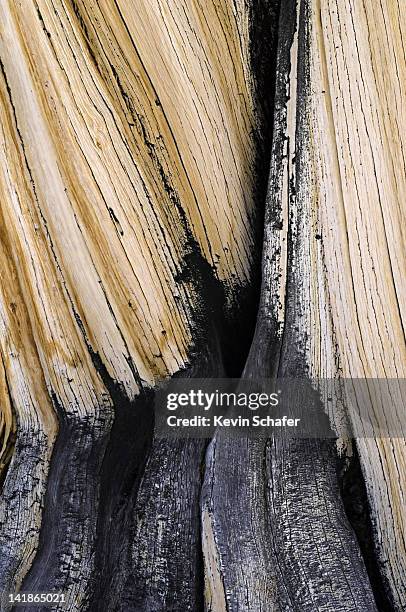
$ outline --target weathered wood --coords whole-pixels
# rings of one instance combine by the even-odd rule
[[[339,490],[337,452],[333,441],[277,439],[268,441],[252,440],[229,440],[219,433],[209,447],[209,461],[203,505],[203,524],[209,523],[213,536],[205,548],[208,590],[212,599],[221,599],[223,610],[376,610],[375,602],[356,539],[346,516]],[[278,74],[268,204],[265,220],[264,269],[262,292],[256,332],[244,373],[246,377],[309,377],[307,339],[312,334],[307,317],[309,304],[306,300],[308,258],[307,254],[309,218],[300,191],[307,188],[304,156],[308,142],[307,119],[307,97],[309,89],[309,3],[284,2],[282,6],[279,28]],[[315,405],[307,407],[317,419],[317,395]],[[217,560],[218,578],[212,568],[213,558]]]
[[[218,432],[207,448],[205,440],[163,440],[153,438],[154,389],[161,379],[175,376],[214,377],[243,374],[243,378],[405,378],[404,199],[405,15],[399,0],[281,0],[249,0],[3,0],[0,4],[0,534],[0,591],[65,591],[69,610],[290,611],[371,610],[406,608],[404,480],[405,439],[360,438],[346,478],[359,493],[363,511],[355,521],[341,477],[351,451],[350,440],[236,440]],[[327,408],[316,394],[308,418],[331,418],[340,435],[341,420],[358,425],[356,409],[347,401],[338,415]],[[262,246],[260,225],[265,212],[260,305],[256,313],[257,270]],[[265,210],[264,176],[270,168]],[[257,318],[248,359],[245,353]],[[278,26],[278,54],[273,54]]]
[[[249,296],[258,227],[256,198],[260,189],[259,171],[267,162],[261,155],[261,113],[270,95],[258,100],[258,88],[268,60],[253,73],[252,29],[268,21],[267,3],[257,3],[262,12],[254,24],[251,2],[154,2],[46,0],[17,2],[7,0],[0,5],[1,113],[0,151],[1,245],[1,348],[2,454],[9,456],[17,433],[12,462],[5,473],[0,520],[1,592],[64,590],[71,610],[108,606],[193,610],[203,604],[199,509],[204,444],[152,442],[153,397],[148,390],[162,378],[189,369],[197,361],[200,374],[215,375],[222,366],[217,338],[236,315],[239,295]],[[166,465],[168,485],[157,488]],[[157,528],[162,537],[162,550],[156,547]],[[162,494],[169,488],[164,510]]]
[[[258,323],[246,374],[331,378],[335,377],[404,378],[405,355],[404,318],[405,293],[400,270],[404,268],[404,209],[401,204],[405,187],[401,104],[405,67],[402,35],[405,31],[404,17],[397,2],[382,2],[375,19],[374,3],[298,2],[299,29],[286,38],[285,19],[291,14],[287,2],[281,10],[279,85],[269,191],[268,212],[265,220],[264,279]],[[329,497],[338,484],[333,475],[333,450],[312,442],[293,443],[277,441],[267,448],[265,461],[271,480],[266,511],[247,505],[243,516],[268,514],[278,542],[276,558],[294,597],[292,606],[324,606],[322,583],[310,594],[308,580],[299,577],[318,575],[312,558],[299,552],[313,532],[313,518],[323,524],[323,516],[329,517],[325,538],[332,545],[321,561],[320,576],[335,556],[329,575],[337,579],[338,566],[347,584],[347,597],[338,584],[334,607],[367,609],[374,606],[370,591],[358,590],[363,569],[338,496]],[[389,605],[400,610],[405,607],[404,580],[404,439],[379,438],[379,431],[385,431],[385,414],[379,414],[376,438],[357,439],[374,531],[375,554]],[[258,476],[259,458],[247,478],[238,464],[239,451],[229,446],[222,456],[218,441],[215,446],[219,473],[223,462],[235,460],[235,478],[252,490],[264,486]],[[235,563],[241,569],[243,559],[253,555],[239,543],[231,555],[241,555]],[[219,538],[230,541],[229,525],[224,513],[224,525],[220,520]],[[224,561],[225,588],[235,580],[228,560]],[[249,563],[243,581],[250,594],[254,587]],[[357,408],[347,404],[349,419],[358,425]],[[218,485],[219,504],[223,487],[234,478],[229,474]],[[301,473],[303,482],[300,491],[288,490],[289,482],[299,484]],[[337,549],[337,524],[344,530],[338,540],[345,543],[342,550]],[[244,525],[237,520],[230,530],[246,533]],[[267,558],[256,559],[264,576]],[[392,399],[401,411],[403,403],[400,395]],[[300,519],[300,531],[292,531],[292,523]],[[310,563],[313,571],[306,574],[301,569]],[[315,502],[324,490],[322,505]],[[261,492],[256,492],[253,499],[261,499]],[[399,421],[399,433],[403,432],[403,422]],[[244,451],[243,461],[251,461]]]
[[[301,326],[301,337],[308,337],[309,368],[312,376],[331,376],[404,379],[406,361],[404,328],[406,297],[404,289],[405,247],[403,228],[405,224],[404,197],[404,108],[402,102],[406,80],[403,40],[406,26],[405,15],[398,0],[384,2],[310,3],[311,45],[309,68],[310,87],[307,103],[309,141],[302,165],[306,171],[298,197],[305,203],[309,220],[307,233],[308,255],[300,257],[302,262],[307,261],[307,295],[303,295],[303,302],[311,305]],[[405,607],[405,521],[403,489],[405,447],[403,439],[379,439],[379,424],[385,423],[385,414],[379,413],[377,439],[358,439],[357,444],[367,489],[375,532],[375,546],[387,593],[395,610]],[[348,405],[350,420],[357,422],[356,410]],[[399,409],[405,401],[399,396],[392,399]],[[399,436],[404,429],[399,421]]]

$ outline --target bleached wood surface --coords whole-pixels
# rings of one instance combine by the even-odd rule
[[[300,199],[308,211],[308,233],[309,255],[300,259],[311,261],[306,299],[310,298],[311,306],[306,323],[309,328],[308,359],[312,376],[327,376],[332,367],[344,377],[405,379],[406,367],[405,322],[406,312],[405,157],[406,136],[405,105],[406,71],[404,40],[406,33],[406,16],[401,2],[394,0],[377,3],[371,0],[364,2],[316,2],[311,5],[310,17],[312,26],[308,92],[309,134],[308,152],[304,159],[308,174],[303,180],[305,193]],[[393,599],[393,606],[401,611],[406,605],[406,557],[405,540],[406,524],[405,501],[406,453],[403,416],[393,439],[359,439],[357,443],[371,507],[379,563]],[[388,414],[397,409],[404,413],[405,399],[400,386],[390,405],[384,408]],[[378,418],[382,425],[386,416],[384,412]],[[313,239],[315,232],[322,236],[320,240]]]

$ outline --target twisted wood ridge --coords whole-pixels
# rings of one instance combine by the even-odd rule
[[[55,604],[52,610],[223,611],[281,612],[406,610],[406,448],[399,423],[399,437],[361,437],[355,440],[233,439],[218,432],[211,441],[155,439],[153,409],[156,384],[171,377],[278,377],[406,379],[405,203],[406,12],[397,0],[0,0],[0,572],[1,610],[9,610],[8,592],[65,592],[68,604]],[[357,412],[344,400],[340,419],[357,425]],[[393,404],[405,407],[400,383]]]

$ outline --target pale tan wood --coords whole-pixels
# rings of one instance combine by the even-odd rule
[[[314,141],[314,165],[317,177],[315,198],[320,205],[319,230],[323,237],[323,260],[331,310],[331,324],[338,347],[342,375],[349,377],[386,378],[406,378],[406,349],[404,331],[406,311],[405,160],[406,133],[405,106],[406,70],[404,40],[406,33],[406,18],[401,1],[388,0],[377,4],[373,1],[340,3],[331,2],[315,4],[313,13],[312,114]],[[383,573],[390,585],[395,605],[402,609],[406,601],[406,551],[405,547],[406,521],[404,490],[406,479],[406,451],[404,438],[392,439],[361,439],[357,442],[370,500],[376,534],[376,544]],[[393,400],[402,415],[405,405],[401,390]],[[398,425],[398,435],[403,436],[404,418]],[[385,406],[389,414],[395,406]],[[380,417],[382,423],[385,418],[384,412]]]
[[[235,16],[229,15],[232,32],[223,31],[218,13],[231,10],[227,3],[213,9],[213,16],[206,15],[198,2],[192,11],[178,4],[138,3],[136,9],[128,2],[120,9],[113,2],[83,7],[95,60],[70,3],[18,3],[2,4],[2,55],[5,69],[40,208],[74,308],[81,317],[90,343],[105,361],[111,374],[133,395],[137,388],[127,362],[131,358],[141,378],[150,382],[157,376],[177,370],[186,360],[190,337],[191,316],[188,296],[179,295],[174,278],[181,271],[186,239],[178,207],[183,211],[193,234],[211,265],[217,268],[219,277],[232,283],[231,274],[244,281],[248,278],[252,248],[249,213],[252,208],[253,147],[249,135],[253,128],[252,89],[245,76]],[[208,17],[211,28],[218,30],[218,37],[208,37]],[[163,190],[161,172],[165,173],[169,186]],[[188,56],[198,53],[193,63]],[[99,46],[108,36],[108,44]]]
[[[189,269],[201,261],[213,277],[224,284],[227,307],[237,300],[239,287],[249,282],[254,254],[254,207],[256,142],[259,120],[256,110],[255,85],[250,68],[248,6],[245,2],[132,1],[6,0],[0,4],[0,188],[1,210],[0,244],[2,261],[0,304],[1,379],[0,462],[11,454],[17,425],[14,457],[6,475],[0,515],[4,569],[10,590],[19,587],[36,553],[51,452],[57,429],[55,409],[80,427],[93,425],[96,441],[108,433],[114,418],[110,384],[115,384],[128,401],[136,400],[141,387],[148,386],[188,366],[204,301],[197,272]],[[64,553],[66,588],[79,610],[94,563],[95,515],[85,525],[78,524],[76,536]],[[24,451],[28,439],[33,451],[29,462]],[[30,475],[25,483],[24,464]]]
[[[378,438],[387,431],[386,420],[404,414],[404,390],[402,382],[406,372],[406,350],[404,330],[406,310],[405,167],[404,153],[406,144],[405,98],[406,76],[405,50],[406,22],[402,3],[396,0],[339,2],[314,0],[309,3],[301,3],[309,33],[308,48],[302,51],[297,69],[295,43],[291,47],[291,78],[288,84],[287,135],[283,173],[278,170],[273,187],[274,211],[280,205],[283,227],[279,233],[271,226],[266,237],[269,256],[263,267],[271,279],[271,290],[264,297],[270,309],[279,312],[281,339],[284,331],[285,297],[285,278],[288,273],[297,279],[296,308],[297,338],[309,375],[314,378],[334,378],[401,379],[391,403],[377,415],[375,438],[359,439],[357,443],[371,506],[377,551],[383,573],[390,586],[395,606],[402,610],[406,600],[405,508],[406,454],[403,415],[390,431],[396,439]],[[349,417],[360,437],[363,432],[357,406],[344,398],[343,405],[335,407],[333,417],[339,432]],[[296,79],[305,81],[299,102],[296,106]],[[288,228],[295,246],[288,265]],[[289,181],[297,186],[294,194],[288,189]]]

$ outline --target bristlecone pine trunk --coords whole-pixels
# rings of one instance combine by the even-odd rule
[[[406,610],[406,458],[404,416],[406,365],[405,324],[406,12],[403,0],[0,0],[0,610],[11,610],[10,593],[64,593],[67,601],[51,604],[54,611],[361,612]],[[398,435],[378,435],[386,428],[377,415],[376,435],[350,438],[338,429],[337,439],[236,438],[217,431],[211,440],[154,437],[154,399],[158,383],[173,377],[204,378],[396,379]],[[344,401],[341,420],[357,425],[357,414]],[[20,610],[34,609],[30,603],[20,603]]]

